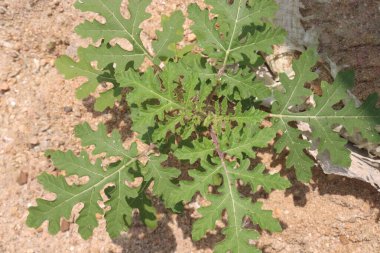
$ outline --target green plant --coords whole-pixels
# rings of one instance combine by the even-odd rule
[[[89,238],[97,224],[96,214],[103,214],[107,222],[107,230],[111,237],[117,236],[131,225],[133,210],[138,209],[141,220],[149,227],[157,226],[155,210],[151,202],[151,195],[161,198],[166,207],[179,212],[181,205],[190,202],[198,193],[210,203],[197,210],[203,216],[193,223],[192,238],[199,241],[209,230],[215,229],[217,220],[225,220],[225,226],[222,231],[225,237],[215,248],[215,252],[248,252],[255,251],[249,240],[258,239],[259,233],[248,225],[253,223],[270,232],[280,231],[281,227],[270,211],[262,210],[261,202],[254,202],[240,190],[242,185],[248,185],[254,193],[261,187],[267,192],[277,189],[287,189],[290,185],[289,181],[278,174],[268,174],[263,164],[254,164],[255,149],[265,147],[274,139],[277,153],[289,148],[286,166],[295,169],[298,181],[309,182],[314,161],[304,152],[311,148],[310,140],[316,143],[318,152],[329,154],[333,163],[345,166],[350,164],[349,152],[345,148],[346,141],[335,131],[335,127],[341,125],[351,134],[360,131],[363,137],[377,143],[380,138],[375,128],[380,122],[380,110],[376,108],[377,94],[371,95],[360,107],[356,107],[352,98],[347,92],[353,85],[353,73],[340,72],[332,85],[322,81],[322,96],[315,95],[305,84],[316,80],[319,75],[312,70],[318,59],[315,49],[307,49],[294,64],[295,78],[291,80],[284,74],[279,77],[284,88],[271,90],[255,77],[254,70],[265,63],[262,54],[271,54],[272,46],[284,42],[285,34],[283,30],[272,25],[270,21],[277,9],[275,2],[266,0],[237,0],[233,1],[205,0],[213,8],[201,10],[195,3],[188,7],[189,18],[194,21],[191,28],[197,37],[197,44],[178,50],[177,45],[183,38],[184,15],[178,11],[162,19],[162,31],[157,31],[157,40],[152,43],[154,53],[150,53],[141,42],[139,25],[150,16],[145,11],[151,0],[129,0],[130,19],[125,19],[120,12],[121,0],[80,0],[75,5],[79,10],[94,12],[105,18],[105,23],[87,21],[76,28],[77,33],[85,38],[89,37],[102,43],[98,47],[92,46],[78,49],[79,62],[64,56],[56,61],[57,69],[68,78],[83,76],[89,79],[77,90],[77,98],[82,99],[95,92],[102,82],[112,83],[112,88],[98,95],[95,106],[96,110],[104,110],[125,97],[130,109],[132,128],[149,148],[138,151],[136,142],[126,149],[117,130],[108,135],[105,126],[100,124],[95,132],[86,122],[76,127],[75,133],[85,147],[95,146],[92,153],[107,159],[103,163],[99,157],[93,164],[85,151],[76,156],[73,152],[47,151],[54,164],[65,176],[56,176],[44,173],[37,178],[45,189],[56,194],[56,199],[52,201],[37,199],[37,206],[30,207],[27,225],[37,228],[45,221],[49,221],[49,232],[54,234],[59,231],[61,218],[69,219],[74,204],[84,203],[76,222],[82,237]],[[302,133],[292,122],[304,122],[310,125],[309,139],[302,138]],[[128,51],[110,42],[117,38],[127,39],[134,49]],[[84,184],[70,184],[66,182],[66,176],[89,177]],[[271,95],[274,101],[270,108],[263,108],[260,103]],[[143,72],[138,71],[145,58],[152,67]],[[200,54],[192,50],[195,45],[203,49]],[[132,184],[138,177],[143,179],[141,184]],[[99,206],[98,201],[104,201],[105,209]],[[209,20],[210,12],[217,16]],[[152,186],[151,194],[147,194],[147,189]],[[101,194],[104,190],[105,201]],[[178,159],[177,163],[169,162]]]

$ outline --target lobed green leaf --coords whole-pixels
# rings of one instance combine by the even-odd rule
[[[59,232],[61,218],[69,219],[74,206],[82,202],[83,206],[76,221],[79,227],[78,231],[83,238],[87,239],[92,235],[93,231],[98,225],[96,214],[104,214],[107,224],[107,231],[111,237],[115,237],[130,227],[132,222],[133,208],[139,208],[140,216],[144,223],[152,227],[156,227],[155,212],[149,199],[145,194],[146,187],[150,182],[155,181],[154,191],[157,196],[168,197],[167,205],[170,203],[170,194],[171,180],[179,175],[179,170],[162,167],[162,162],[168,157],[162,156],[158,157],[151,155],[147,164],[143,165],[139,161],[141,154],[138,153],[136,143],[133,143],[129,149],[124,149],[119,133],[115,131],[108,137],[104,124],[99,125],[98,130],[95,131],[86,123],[76,127],[76,136],[81,139],[83,146],[96,146],[92,154],[104,154],[104,157],[119,157],[118,161],[103,166],[98,158],[95,163],[91,162],[87,153],[82,151],[78,157],[71,151],[66,152],[58,151],[49,151],[48,153],[57,169],[64,172],[65,176],[55,176],[45,173],[38,177],[39,182],[46,190],[55,194],[56,198],[51,201],[37,198],[37,206],[30,207],[27,222],[28,226],[37,228],[45,221],[49,222],[48,228],[50,233],[55,234]],[[87,181],[81,184],[67,184],[66,177],[74,175],[80,178],[88,177]],[[127,184],[133,182],[137,176],[144,176],[144,181],[139,187],[132,187]],[[99,202],[104,201],[100,193],[104,190],[109,199],[104,202],[107,208],[105,210],[99,206]]]
[[[377,143],[380,141],[380,135],[376,130],[376,126],[380,125],[380,109],[376,107],[378,96],[374,94],[370,96],[361,106],[357,107],[353,98],[348,92],[353,87],[354,81],[354,76],[352,71],[343,71],[338,74],[332,85],[322,81],[322,96],[313,96],[315,103],[314,107],[306,104],[306,109],[302,111],[293,110],[290,108],[296,108],[300,105],[305,105],[305,101],[312,96],[312,90],[305,88],[305,84],[314,80],[319,76],[310,69],[316,64],[318,57],[315,49],[308,49],[293,65],[296,76],[292,81],[284,75],[281,76],[281,81],[285,89],[285,95],[279,91],[275,93],[276,101],[272,108],[272,115],[274,127],[283,131],[283,135],[277,142],[275,148],[280,151],[287,147],[291,150],[287,160],[287,167],[295,167],[297,176],[299,180],[307,182],[311,177],[310,167],[315,164],[304,151],[311,148],[311,143],[299,137],[302,133],[297,129],[290,126],[290,122],[307,123],[311,129],[311,139],[314,143],[318,143],[317,149],[319,154],[328,154],[333,164],[348,168],[351,163],[350,154],[349,150],[345,147],[348,141],[339,136],[339,132],[333,130],[340,125],[351,135],[359,133],[370,142]],[[333,107],[343,101],[343,108],[335,108]]]

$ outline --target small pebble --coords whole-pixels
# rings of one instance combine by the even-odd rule
[[[4,93],[10,90],[10,88],[8,84],[9,83],[4,83],[6,82],[0,84],[0,90],[3,94]]]
[[[14,60],[18,58],[19,56],[20,55],[16,52],[14,51],[10,53],[10,55]]]
[[[273,216],[276,218],[280,218],[281,216],[281,209],[277,208],[275,208],[273,212]]]
[[[196,35],[192,33],[188,35],[187,40],[190,42],[192,42],[196,40]]]
[[[23,171],[21,171],[16,181],[19,185],[23,185],[27,183],[28,181],[28,173]]]
[[[346,245],[350,243],[349,239],[344,235],[340,235],[339,238],[340,242],[344,245]]]
[[[16,107],[17,103],[15,99],[13,98],[9,98],[7,102],[8,102],[8,103],[12,108]]]
[[[69,113],[73,111],[73,108],[70,106],[66,106],[62,109],[64,109],[64,112]]]
[[[39,145],[40,143],[37,137],[32,137],[29,142],[29,144],[33,147]]]
[[[63,219],[61,223],[60,231],[63,232],[67,232],[70,228],[70,222],[69,222],[64,219]]]

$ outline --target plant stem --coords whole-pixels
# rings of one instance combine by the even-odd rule
[[[210,134],[214,145],[219,157],[220,158],[223,165],[224,165],[224,153],[221,151],[219,142],[216,134],[212,125],[211,124],[210,130]]]

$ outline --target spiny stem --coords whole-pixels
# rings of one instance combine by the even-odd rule
[[[225,163],[224,156],[224,152],[220,150],[220,145],[216,134],[214,130],[213,125],[211,125],[210,130],[210,134],[221,162],[225,174],[226,182],[228,189],[232,202],[232,213],[227,215],[232,215],[230,216],[234,217],[234,221],[231,223],[235,225],[231,227],[235,227],[235,234],[238,239],[239,237],[239,233],[238,229],[239,229],[237,217],[236,213],[236,209],[235,202],[233,196],[233,180],[230,178],[227,167]]]
[[[221,151],[219,142],[216,134],[212,125],[211,124],[210,130],[210,134],[214,145],[219,157],[220,158],[223,165],[224,165],[224,152]]]

